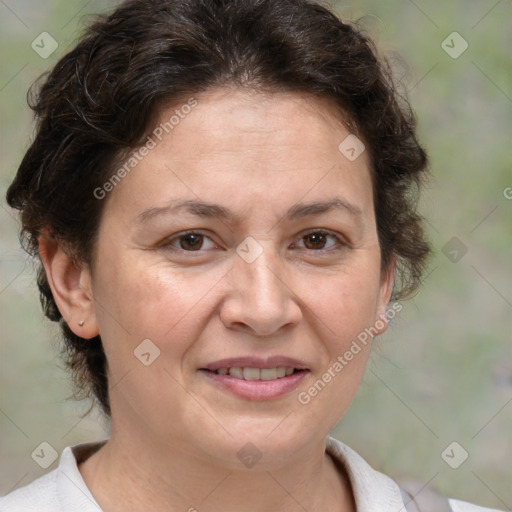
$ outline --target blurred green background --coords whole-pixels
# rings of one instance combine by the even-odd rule
[[[414,477],[424,484],[428,481],[447,495],[502,509],[512,509],[512,187],[512,4],[511,0],[405,1],[362,0],[349,2],[330,2],[345,19],[357,21],[392,61],[418,115],[420,136],[430,155],[433,178],[421,201],[421,210],[428,219],[428,230],[435,252],[423,287],[416,297],[406,303],[386,334],[377,340],[365,379],[350,409],[332,434],[351,446],[379,470],[394,477]],[[59,361],[57,328],[43,319],[36,292],[32,264],[17,246],[18,222],[2,198],[30,141],[33,126],[25,95],[30,84],[73,46],[90,14],[108,10],[116,1],[1,0],[0,5],[1,54],[0,81],[1,156],[0,263],[0,495],[45,473],[31,458],[31,453],[44,440],[60,452],[65,446],[106,436],[97,413],[79,419],[88,406],[69,401],[70,383]],[[455,440],[469,454],[466,462],[452,470],[440,454]],[[47,32],[59,43],[55,53],[43,59],[30,45],[43,32]],[[457,447],[454,453],[458,458],[463,451]]]

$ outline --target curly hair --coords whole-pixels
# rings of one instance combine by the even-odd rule
[[[28,99],[37,121],[36,137],[29,148],[7,193],[7,204],[21,211],[22,226],[20,236],[24,248],[38,259],[38,236],[45,228],[67,246],[73,257],[92,266],[95,246],[104,201],[98,200],[93,192],[111,177],[115,165],[129,150],[138,147],[162,109],[182,99],[219,86],[236,86],[268,91],[301,92],[331,99],[341,110],[340,120],[364,141],[370,155],[375,213],[383,269],[388,269],[392,260],[396,263],[394,296],[397,300],[411,295],[418,287],[430,251],[417,210],[418,191],[429,170],[426,153],[417,140],[415,117],[404,95],[399,93],[387,61],[379,57],[373,43],[353,24],[344,22],[329,8],[313,0],[135,0],[122,3],[111,14],[99,16],[90,24],[76,47],[62,57]],[[61,316],[39,259],[37,282],[45,315],[52,321],[60,322],[66,363],[74,379],[76,398],[96,398],[107,417],[111,414],[108,390],[107,363],[100,336],[87,340],[75,335]]]

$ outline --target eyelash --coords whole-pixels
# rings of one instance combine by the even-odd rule
[[[329,236],[336,239],[338,246],[325,249],[306,249],[307,251],[320,254],[342,250],[349,244],[339,236],[331,232],[320,228],[317,229],[312,229],[302,234],[299,240],[301,240],[309,235],[316,234]],[[172,243],[188,236],[189,235],[199,235],[209,239],[214,243],[208,235],[196,230],[189,230],[164,241],[161,246],[174,252],[187,253],[193,254],[196,253],[200,255],[206,251],[201,249],[195,251],[185,250],[185,249],[173,247]]]

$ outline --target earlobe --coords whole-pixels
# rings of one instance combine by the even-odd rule
[[[84,264],[77,264],[58,240],[46,230],[38,236],[40,259],[45,269],[46,275],[55,301],[61,314],[71,330],[78,336],[87,339],[93,338],[99,334],[95,313],[89,268]]]

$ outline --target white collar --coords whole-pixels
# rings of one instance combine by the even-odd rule
[[[63,510],[74,510],[82,512],[101,512],[102,510],[94,498],[86,485],[78,468],[79,462],[91,455],[107,442],[105,440],[100,442],[86,443],[76,445],[72,447],[67,447],[63,450],[57,471],[57,480],[56,484],[59,501]]]
[[[399,487],[392,479],[381,473],[373,469],[362,457],[349,447],[338,440],[331,437],[327,438],[326,452],[331,455],[338,466],[341,465],[345,471],[350,481],[356,504],[356,510],[359,512],[400,512],[405,510]]]
[[[342,467],[348,476],[352,487],[358,512],[400,512],[404,506],[398,485],[390,478],[375,470],[353,450],[338,440],[328,436],[327,440],[326,451],[331,456],[338,467]],[[59,498],[63,510],[75,510],[83,512],[101,512],[102,510],[86,485],[78,468],[78,464],[100,448],[107,440],[99,442],[78,444],[72,447],[67,447],[63,450],[57,473],[57,486]]]

